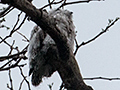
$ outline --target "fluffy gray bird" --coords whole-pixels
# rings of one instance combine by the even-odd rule
[[[43,77],[49,77],[57,70],[53,67],[55,66],[52,66],[51,61],[53,59],[58,60],[56,59],[60,59],[56,57],[59,56],[57,49],[56,43],[54,41],[49,35],[38,26],[35,26],[33,30],[31,31],[31,35],[30,40],[28,52],[29,54],[29,66],[30,68],[29,75],[33,74],[32,75],[32,84],[35,86],[39,85],[42,80]],[[67,37],[67,42],[71,50],[73,50],[74,47],[75,33],[74,27],[72,19],[72,12],[71,12],[67,10],[59,9],[57,10],[52,10],[49,12],[48,13],[49,16],[55,18],[56,22],[56,26],[60,31],[61,32]],[[50,55],[47,54],[50,49],[51,49],[52,54]],[[54,49],[52,48],[55,47]]]

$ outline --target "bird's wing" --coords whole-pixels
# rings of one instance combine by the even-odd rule
[[[33,72],[35,64],[37,63],[37,59],[36,59],[39,55],[39,53],[43,45],[43,42],[46,36],[46,34],[43,30],[42,31],[40,27],[36,26],[35,26],[31,33],[31,35],[29,45],[29,51],[28,49],[29,55],[29,64],[30,68],[29,75]]]

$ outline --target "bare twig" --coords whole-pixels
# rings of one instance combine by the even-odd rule
[[[9,71],[8,72],[10,84],[9,89],[12,90],[13,90],[13,84],[11,75],[11,71],[9,67]],[[15,42],[13,40],[12,46],[11,44],[11,49],[8,55],[9,56],[12,52],[13,48],[12,48]],[[8,65],[10,68],[11,65],[11,61]],[[9,61],[9,60],[8,59],[8,61]]]
[[[22,60],[20,59],[14,64],[12,64],[12,65],[5,68],[0,69],[0,71],[4,71],[8,70],[12,68],[14,68],[19,66],[18,63]]]
[[[15,44],[15,40],[13,40],[13,42],[10,48],[10,52],[9,52],[8,56],[11,55],[11,54],[13,50],[13,45]]]
[[[3,22],[5,22],[5,18],[3,18],[0,20],[0,24]]]
[[[25,21],[27,17],[25,16],[23,20],[19,26],[18,27],[17,29],[16,26],[17,26],[20,19],[20,15],[23,13],[21,12],[18,16],[18,17],[17,21],[9,35],[4,38],[4,40],[3,38],[1,42],[0,40],[0,43],[4,42],[7,38],[11,37],[13,33],[19,29],[20,29],[20,28],[23,24]],[[15,30],[15,28],[16,28],[16,29]]]
[[[28,38],[24,35],[18,31],[16,31],[17,33],[21,35],[21,36],[25,38],[25,40],[23,41],[29,42]]]
[[[20,84],[19,89],[20,90],[21,90],[24,80],[25,79],[23,79]]]
[[[6,15],[15,8],[9,5],[4,11],[0,12],[0,18],[5,16]]]
[[[110,23],[109,23],[108,27],[107,25],[105,29],[102,29],[102,31],[94,37],[91,39],[85,42],[83,42],[79,45],[78,45],[76,40],[75,39],[76,45],[76,49],[74,53],[75,56],[77,52],[80,47],[89,43],[95,40],[106,32],[107,32],[109,28],[111,28],[119,19],[120,21],[120,18],[116,18],[115,20]]]
[[[7,56],[5,56],[3,58],[1,58],[2,60],[3,58],[8,58],[8,59],[11,58],[14,59],[13,57],[17,56],[17,54],[19,55],[21,52],[22,56],[16,57],[16,63],[13,64],[11,66],[5,67],[6,65],[13,61],[13,60],[8,61],[7,63],[2,66],[2,67],[0,67],[0,71],[5,71],[11,69],[11,68],[19,67],[20,66],[20,67],[24,67],[26,64],[18,65],[20,61],[23,59],[27,59],[27,57],[25,55],[27,51],[28,45],[22,51],[18,53],[13,55],[11,55],[7,57]],[[18,60],[17,60],[18,59]],[[5,67],[5,68],[4,67]]]
[[[11,28],[3,24],[2,23],[6,21],[5,18],[1,18],[3,19],[0,19],[0,28],[6,28],[7,30]]]
[[[92,1],[105,1],[103,0],[88,0],[80,1],[82,0],[70,2],[66,2],[66,0],[65,1],[59,8],[60,8],[64,6],[75,4],[84,3],[88,3]]]
[[[26,78],[28,77],[26,76],[24,76],[23,72],[21,67],[19,67],[20,71],[22,76],[26,82],[28,86],[28,89],[31,90],[29,82]]]
[[[11,70],[9,70],[9,74],[8,72],[10,84],[9,88],[10,90],[14,90],[13,88],[13,84],[12,80],[13,82],[11,75]]]
[[[6,56],[4,56],[0,57],[0,62],[4,61],[5,60],[13,58],[13,60],[14,60],[20,57],[21,54],[24,54],[28,51],[23,51],[12,55]]]
[[[7,88],[10,89],[11,89],[8,83],[7,84]]]
[[[67,0],[64,0],[62,4],[61,3],[60,9],[61,7],[61,5],[62,7],[63,8],[65,7],[63,6],[62,5],[63,5],[66,4]]]
[[[41,10],[49,6],[52,6],[53,5],[62,3],[64,0],[61,0],[57,2],[54,1],[56,0],[54,0],[49,3],[50,4],[44,5],[41,9],[40,7]]]
[[[59,4],[63,2],[65,0],[61,0],[57,2],[52,3],[55,4]]]
[[[18,13],[18,18],[12,30],[13,31],[11,31],[9,36],[13,36],[12,35],[16,30],[15,29],[17,26],[19,22],[21,14],[23,13],[21,11],[19,15]]]
[[[14,60],[10,60],[2,66],[0,68],[1,70],[3,68],[13,61]]]
[[[4,40],[3,39],[0,35],[0,38],[4,43],[10,47],[12,46],[7,42]]]
[[[107,80],[111,81],[116,80],[120,80],[120,78],[112,78],[100,77],[95,77],[91,78],[83,78],[83,80]]]
[[[50,9],[52,9],[52,7],[50,3],[52,2],[49,0],[48,1]]]
[[[27,17],[26,14],[23,20],[19,26],[17,26],[19,27],[14,30],[16,31],[21,28],[21,27],[24,23]]]

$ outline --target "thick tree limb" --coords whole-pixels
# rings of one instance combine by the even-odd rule
[[[57,45],[59,56],[61,59],[62,60],[51,61],[54,63],[52,63],[56,68],[61,77],[62,80],[65,85],[65,88],[67,88],[67,90],[91,90],[93,89],[89,87],[84,83],[81,75],[76,61],[74,55],[72,51],[70,51],[69,46],[67,44],[67,40],[64,34],[62,34],[58,28],[56,26],[55,19],[53,17],[49,17],[47,13],[41,10],[37,9],[30,3],[26,0],[1,0],[2,3],[9,4],[14,7],[15,7],[20,10],[24,12],[29,16],[30,16],[32,21],[34,22],[44,30],[53,38]],[[52,53],[48,53],[51,54],[56,53],[54,52]],[[51,51],[53,51],[52,49]]]

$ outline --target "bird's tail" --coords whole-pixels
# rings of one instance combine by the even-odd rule
[[[50,77],[53,73],[55,70],[54,71],[53,67],[50,66],[52,65],[46,65],[42,66],[39,70],[35,71],[33,71],[32,78],[32,83],[34,86],[38,86],[42,81],[42,78],[45,77]]]
[[[39,85],[42,80],[42,77],[40,77],[39,73],[35,72],[33,72],[32,77],[32,85],[37,86]]]

